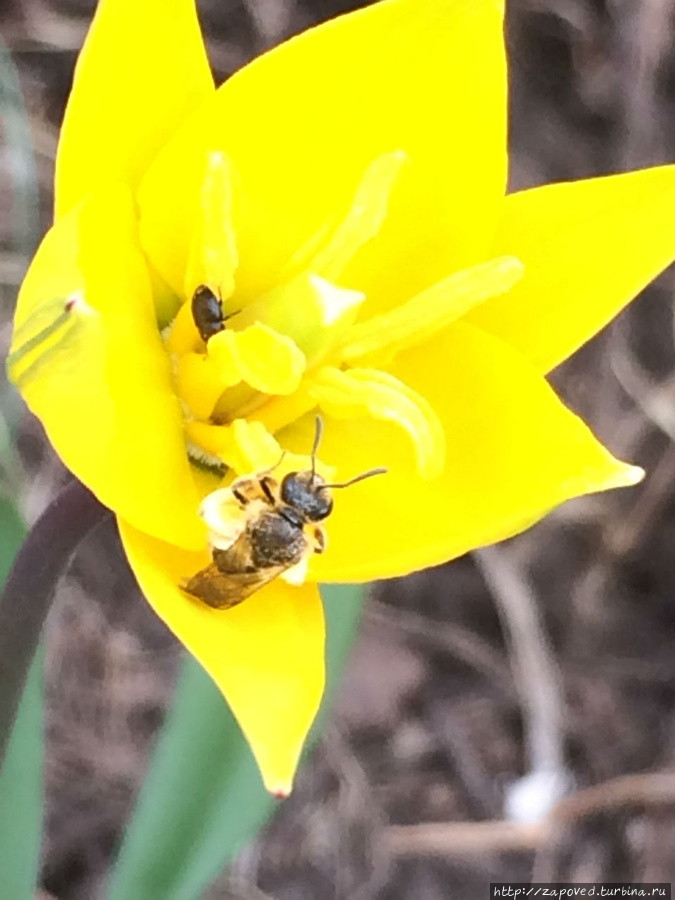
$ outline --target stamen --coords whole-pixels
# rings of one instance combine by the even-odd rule
[[[386,217],[391,193],[408,156],[400,150],[379,156],[367,168],[359,184],[350,208],[346,216],[335,230],[325,246],[308,261],[307,268],[331,282],[338,282],[344,270],[361,248],[378,234]]]
[[[281,276],[283,281],[291,280],[301,272],[312,271],[331,281],[338,281],[344,270],[361,248],[378,234],[386,217],[391,193],[407,158],[404,151],[399,150],[379,156],[369,165],[360,181],[349,209],[343,219],[337,218],[332,224],[326,223],[301,246],[292,257]]]
[[[426,480],[432,480],[442,473],[445,463],[445,433],[440,420],[426,399],[390,374],[374,369],[352,369],[345,372],[333,367],[324,367],[314,374],[309,384],[309,391],[322,409],[335,418],[349,418],[368,416],[393,423],[403,428],[413,441],[420,476]]]
[[[204,177],[200,193],[200,213],[197,217],[191,241],[184,284],[185,296],[190,299],[198,285],[207,285],[223,299],[230,297],[234,291],[238,256],[235,230],[233,224],[233,191],[234,169],[232,161],[222,151],[208,153]]]
[[[456,273],[430,287],[399,307],[355,325],[349,331],[338,354],[343,361],[385,365],[397,352],[427,340],[441,329],[451,324],[475,306],[491,298],[507,292],[519,281],[524,272],[524,266],[517,258],[505,256],[493,259],[487,262]]]

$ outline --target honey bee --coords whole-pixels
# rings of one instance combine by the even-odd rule
[[[193,319],[201,338],[205,343],[216,334],[224,330],[226,321],[238,313],[224,314],[221,298],[207,285],[202,284],[195,289],[191,302],[191,310]]]
[[[228,516],[220,516],[223,526],[211,534],[212,563],[198,572],[182,585],[184,591],[214,608],[223,609],[235,606],[279,576],[291,584],[303,584],[312,553],[323,553],[326,547],[326,534],[319,524],[331,514],[333,503],[330,490],[349,486],[367,478],[387,472],[382,468],[371,469],[341,484],[329,484],[316,472],[315,461],[322,430],[321,419],[317,418],[311,470],[290,472],[279,483],[271,474],[273,469],[236,479],[230,487],[215,492],[206,498],[201,509],[202,517],[209,521],[213,509],[228,507]]]

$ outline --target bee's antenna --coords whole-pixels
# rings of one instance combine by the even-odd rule
[[[269,474],[275,471],[280,465],[287,454],[287,450],[283,450],[277,462],[272,466],[258,473],[261,476]]]
[[[313,484],[316,473],[316,457],[320,443],[323,431],[323,422],[320,416],[316,416],[316,427],[314,440],[311,455],[312,462],[310,484]]]
[[[388,468],[379,467],[362,473],[343,483],[328,484],[320,486],[323,488],[329,488],[333,489],[338,488],[345,488],[365,479],[378,475],[385,474],[388,472]]]

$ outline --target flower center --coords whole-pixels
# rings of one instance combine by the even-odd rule
[[[426,400],[386,370],[396,354],[430,337],[482,301],[507,291],[522,275],[522,264],[512,257],[499,258],[450,276],[390,312],[359,321],[364,294],[339,285],[344,271],[355,255],[379,233],[387,214],[390,197],[407,159],[399,150],[376,158],[366,169],[344,217],[321,228],[290,260],[277,286],[252,302],[239,302],[236,289],[237,243],[232,220],[233,166],[223,153],[208,154],[200,195],[200,218],[191,239],[182,305],[164,338],[173,362],[177,391],[182,400],[189,451],[194,459],[241,474],[268,467],[278,461],[280,450],[273,434],[316,408],[333,418],[372,417],[400,425],[414,445],[420,476],[433,479],[444,470],[445,438],[440,421]]]

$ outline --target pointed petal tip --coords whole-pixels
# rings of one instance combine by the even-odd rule
[[[606,485],[607,489],[622,487],[628,487],[637,485],[645,478],[646,472],[642,467],[628,464],[620,464],[613,476],[609,478]]]
[[[272,779],[268,778],[264,778],[264,782],[265,788],[272,797],[273,799],[281,801],[288,799],[292,790],[292,776],[288,779],[284,779],[276,778]]]
[[[591,493],[635,486],[645,478],[645,470],[640,467],[611,458],[609,467],[596,473],[592,478],[593,486],[586,489],[583,493]]]

